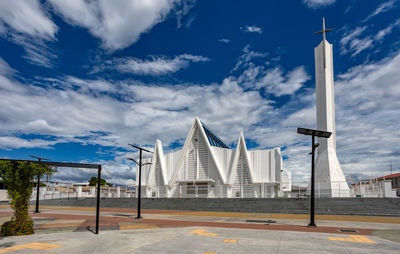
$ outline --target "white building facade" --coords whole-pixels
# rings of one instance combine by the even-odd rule
[[[196,117],[182,149],[168,154],[164,155],[161,140],[156,141],[152,158],[143,159],[142,163],[152,163],[142,167],[141,181],[142,185],[142,197],[154,198],[183,197],[226,198],[269,198],[283,196],[283,187],[281,183],[282,175],[282,159],[280,148],[265,150],[256,150],[248,151],[246,145],[243,133],[240,133],[236,149],[231,149],[202,122]]]

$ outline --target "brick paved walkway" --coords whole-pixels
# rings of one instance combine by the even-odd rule
[[[276,221],[281,219],[288,220],[307,220],[309,215],[289,214],[275,214],[241,213],[215,212],[178,211],[162,210],[141,210],[145,219],[137,220],[133,219],[136,213],[136,209],[110,208],[102,208],[100,219],[100,230],[118,230],[135,229],[156,228],[189,227],[193,226],[267,230],[276,230],[329,233],[344,234],[371,235],[373,228],[368,228],[324,226],[320,226],[316,228],[309,228],[305,225],[286,225]],[[94,230],[95,224],[95,217],[94,208],[78,207],[41,206],[41,213],[29,213],[34,222],[34,228],[36,233],[43,233],[73,231],[81,231]],[[317,220],[350,222],[383,223],[400,224],[400,218],[396,217],[341,216],[321,215],[323,216],[317,216]],[[12,213],[8,205],[0,205],[0,224],[9,220]],[[226,219],[237,220],[233,222],[220,220]]]

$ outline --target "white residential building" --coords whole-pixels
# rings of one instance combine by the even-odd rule
[[[161,140],[156,141],[152,158],[143,159],[142,163],[152,163],[142,167],[142,197],[154,198],[173,197],[211,197],[248,198],[266,198],[283,196],[281,181],[282,177],[282,159],[280,148],[265,150],[256,150],[248,151],[246,145],[243,133],[240,133],[236,149],[231,149],[201,121],[196,117],[182,149],[164,155]]]

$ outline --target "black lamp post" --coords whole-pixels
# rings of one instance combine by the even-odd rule
[[[134,161],[138,166],[139,164],[139,172],[138,176],[139,180],[138,184],[138,200],[137,211],[137,215],[136,219],[140,219],[142,218],[141,215],[141,170],[142,166],[152,164],[150,163],[146,163],[142,164],[142,151],[147,151],[145,152],[154,153],[150,151],[141,147],[130,144],[129,145],[135,148],[139,149],[139,163],[135,160],[131,158],[126,158],[129,160]]]
[[[297,133],[306,135],[310,135],[312,136],[311,167],[311,197],[310,218],[310,222],[308,226],[309,227],[316,227],[315,220],[314,221],[315,215],[315,195],[314,197],[315,189],[315,163],[314,165],[315,157],[315,150],[319,145],[320,144],[315,144],[315,136],[319,137],[328,138],[330,137],[332,133],[330,132],[323,131],[303,128],[298,128]]]
[[[36,201],[36,205],[34,213],[39,213],[39,202],[40,186],[40,178],[41,176],[39,171],[37,178],[37,184]],[[41,164],[41,161],[44,160],[50,160],[48,159],[36,156],[30,155],[29,155],[30,157],[38,159],[39,164]]]

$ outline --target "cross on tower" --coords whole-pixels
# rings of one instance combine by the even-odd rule
[[[332,31],[334,29],[325,29],[325,19],[323,16],[323,29],[320,31],[316,32],[316,34],[318,34],[322,33],[323,35],[323,40],[326,40],[326,32]]]
[[[334,30],[332,29],[326,29],[325,26],[325,19],[323,16],[323,29],[320,31],[316,32],[316,34],[318,34],[322,33],[323,35],[323,64],[324,68],[326,68],[326,64],[325,55],[326,54],[325,49],[326,33],[327,32]]]

